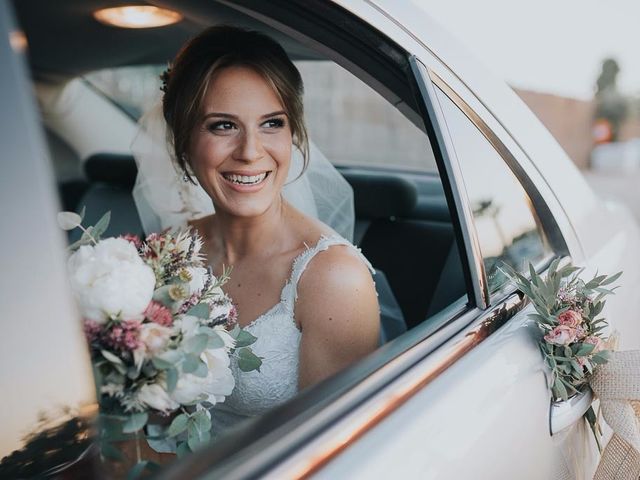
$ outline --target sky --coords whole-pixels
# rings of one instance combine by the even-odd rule
[[[618,79],[619,88],[623,93],[640,96],[640,0],[537,0],[531,3],[520,0],[415,0],[437,21],[453,34],[477,57],[514,87],[584,99],[591,98],[603,58],[610,56],[617,59],[621,69]]]

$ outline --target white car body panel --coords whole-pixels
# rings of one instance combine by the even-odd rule
[[[535,341],[535,328],[526,318],[529,307],[425,388],[317,473],[316,478],[452,478],[520,479],[555,478],[564,461],[549,427],[550,398],[540,352]],[[342,6],[368,22],[414,54],[472,106],[512,152],[545,199],[566,241],[574,263],[585,266],[589,275],[597,266],[601,272],[612,273],[628,266],[628,273],[621,281],[627,290],[609,300],[607,313],[614,327],[624,332],[623,348],[640,346],[640,328],[629,314],[629,304],[638,306],[637,296],[630,294],[640,285],[639,268],[640,237],[637,226],[626,209],[616,204],[605,207],[555,140],[510,88],[489,74],[453,41],[424,11],[408,2],[374,0],[370,2],[336,1]],[[590,477],[595,467],[594,444],[583,460],[585,478]]]

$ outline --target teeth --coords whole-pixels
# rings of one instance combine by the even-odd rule
[[[222,174],[226,179],[234,183],[238,184],[247,185],[251,185],[259,183],[263,181],[267,177],[267,172],[261,173],[263,174],[252,176],[248,176],[232,174]]]

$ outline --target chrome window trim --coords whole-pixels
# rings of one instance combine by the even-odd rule
[[[447,83],[434,71],[429,70],[430,77],[433,82],[465,115],[469,120],[482,134],[493,147],[523,187],[534,208],[533,214],[541,224],[546,238],[543,240],[551,242],[551,249],[560,254],[567,253],[568,249],[567,244],[546,200],[536,184],[522,167],[516,157],[495,132],[475,110]]]
[[[553,215],[543,196],[526,172],[520,167],[517,159],[498,136],[464,99],[440,77],[433,70],[428,70],[432,81],[461,111],[481,133],[493,147],[522,186],[533,207],[532,213],[536,222],[539,223],[544,233],[543,243],[548,245],[552,252],[536,262],[533,267],[539,272],[545,269],[556,256],[566,254],[568,250],[567,244]],[[501,288],[489,294],[489,304],[497,304],[505,298],[505,289]],[[506,289],[507,293],[513,289]],[[557,240],[559,235],[561,243]]]
[[[454,206],[458,213],[462,234],[463,246],[470,271],[475,305],[485,310],[489,304],[488,286],[482,254],[470,204],[464,184],[462,172],[458,161],[450,134],[432,82],[429,69],[414,55],[409,55],[409,61],[414,79],[425,109],[426,116],[432,127],[436,145],[432,145],[436,159],[439,151],[445,171],[441,173],[442,182],[448,182],[453,198]]]

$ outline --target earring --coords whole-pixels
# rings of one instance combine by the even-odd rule
[[[190,182],[189,181],[189,177],[186,172],[184,172],[182,177],[182,181],[186,183]]]

